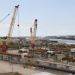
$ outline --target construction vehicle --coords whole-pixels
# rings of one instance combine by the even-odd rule
[[[16,17],[18,11],[19,5],[18,5],[16,6],[15,6],[13,14],[10,25],[7,37],[6,39],[2,40],[2,44],[0,49],[2,50],[0,51],[6,52],[8,48],[8,44],[10,41],[12,36],[13,28],[15,23]]]
[[[31,38],[31,46],[34,50],[36,43],[36,37],[37,25],[37,19],[35,19],[33,27],[30,28]]]

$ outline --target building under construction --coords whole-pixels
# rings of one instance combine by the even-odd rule
[[[39,67],[43,69],[43,68],[50,69],[54,70],[61,71],[69,73],[75,74],[75,46],[71,45],[63,44],[61,44],[57,42],[53,43],[54,42],[41,42],[38,46],[37,40],[36,42],[37,38],[36,35],[38,26],[37,22],[39,21],[36,19],[35,19],[33,24],[31,28],[30,27],[30,32],[31,36],[30,34],[29,46],[27,48],[21,49],[21,47],[17,48],[19,49],[14,51],[12,49],[12,52],[8,50],[9,48],[8,43],[12,41],[11,36],[12,38],[12,33],[16,17],[16,15],[18,11],[19,5],[18,5],[16,6],[15,6],[13,14],[10,25],[8,34],[6,39],[5,40],[4,39],[0,48],[0,60],[11,62],[12,64],[14,63],[24,65],[22,66],[27,67],[28,65],[36,67]],[[21,45],[19,44],[18,44],[19,46]],[[19,41],[18,43],[20,43]],[[18,25],[19,27],[19,24]],[[18,52],[15,52],[16,51]]]

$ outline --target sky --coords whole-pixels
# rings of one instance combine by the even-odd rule
[[[9,28],[11,21],[12,15],[14,10],[14,6],[19,4],[20,5],[19,10],[19,26],[20,24],[19,29],[17,26],[18,22],[18,18],[17,18],[18,16],[16,16],[16,19],[12,34],[12,36],[30,36],[30,28],[33,24],[34,23],[34,19],[38,19],[37,35],[38,36],[53,36],[58,35],[56,36],[65,35],[75,35],[75,0],[0,0],[0,21],[8,14],[9,14],[11,15],[6,18],[6,19],[1,22],[0,23],[0,36],[7,36]]]

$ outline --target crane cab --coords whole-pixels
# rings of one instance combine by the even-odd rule
[[[2,45],[0,45],[0,52],[6,53],[8,49],[8,45],[7,45],[5,40],[4,42],[3,40]]]

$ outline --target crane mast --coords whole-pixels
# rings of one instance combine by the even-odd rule
[[[18,11],[19,5],[18,5],[16,6],[15,6],[13,14],[10,25],[8,33],[7,39],[11,37],[12,35],[13,28],[15,23],[16,16]]]
[[[31,47],[34,48],[36,43],[35,40],[36,40],[36,36],[37,26],[37,19],[35,19],[34,24],[32,28],[30,28],[31,38]]]

